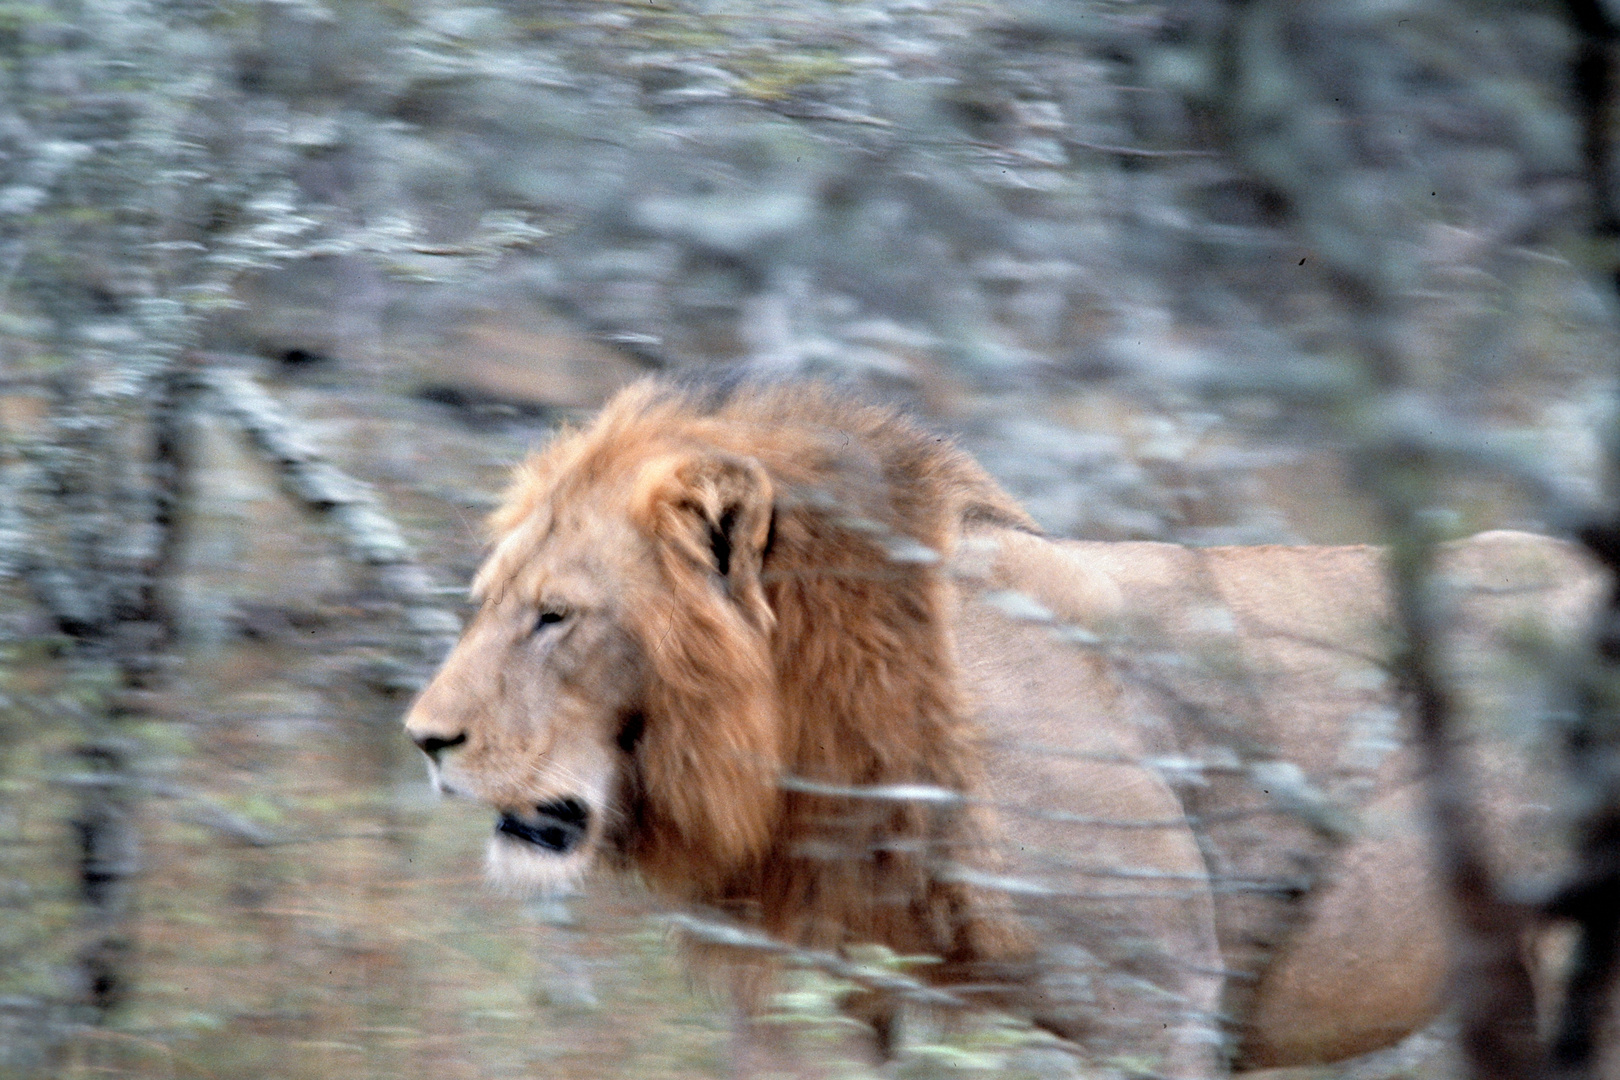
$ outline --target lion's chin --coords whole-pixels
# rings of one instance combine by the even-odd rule
[[[565,854],[546,851],[525,842],[495,835],[490,841],[486,854],[486,878],[492,886],[503,891],[526,896],[567,894],[576,890],[592,860],[588,847]]]

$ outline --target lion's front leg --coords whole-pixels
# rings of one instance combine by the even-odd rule
[[[1001,803],[1005,889],[1038,946],[1028,969],[1008,980],[1021,1010],[1039,1025],[1075,1043],[1096,1064],[1133,1073],[1192,1080],[1226,1072],[1219,1014],[1224,966],[1216,930],[1213,893],[1205,861],[1176,796],[1154,771],[1131,763],[1101,762],[1091,755],[1063,757],[1046,749],[1002,753],[996,767],[1021,781],[1002,790],[1043,793],[1039,802],[1010,796]]]
[[[1204,1080],[1227,1073],[1226,1048],[1219,1018],[1222,962],[1214,927],[1212,897],[1192,866],[1181,869],[1159,865],[1141,875],[1124,874],[1111,889],[1089,881],[1033,917],[1044,923],[1046,945],[1029,988],[1028,1012],[1034,1023],[1076,1044],[1092,1064],[1132,1074],[1188,1080]]]
[[[1219,991],[1219,979],[1147,977],[1114,958],[1103,958],[1080,946],[1067,946],[1046,958],[1035,991],[1037,999],[1030,1017],[1036,1025],[1076,1044],[1089,1064],[1130,1076],[1204,1080],[1227,1073],[1222,1035],[1216,1022]]]
[[[758,1013],[756,995],[751,991],[736,998],[732,1005],[729,1072],[737,1080],[755,1080],[766,1076],[795,1080],[827,1080],[848,1074],[851,1062],[876,1068],[888,1059],[893,1049],[888,1045],[893,1027],[893,1012],[877,999],[858,1002],[855,1009],[847,1009],[849,1024],[821,1021],[813,1033],[802,1026]]]
[[[1146,761],[1160,752],[1151,729],[1130,713],[1102,658],[1056,642],[1044,629],[1021,625],[991,610],[969,605],[958,630],[985,732],[985,787],[995,814],[996,849],[1006,897],[1039,945],[1031,977],[1008,979],[1009,990],[1024,995],[1021,1010],[1042,1026],[1072,1041],[1096,1063],[1175,1078],[1211,1077],[1226,1072],[1218,1018],[1223,969],[1208,867],[1176,791]]]

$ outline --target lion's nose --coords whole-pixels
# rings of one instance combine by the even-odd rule
[[[539,805],[535,809],[535,821],[531,822],[510,814],[503,814],[496,825],[497,832],[529,843],[556,854],[565,854],[576,848],[586,834],[589,812],[584,803],[572,798],[566,798]]]
[[[450,738],[446,738],[436,735],[412,735],[413,740],[426,755],[437,764],[441,752],[446,749],[461,745],[466,742],[467,738],[466,732],[461,732]]]

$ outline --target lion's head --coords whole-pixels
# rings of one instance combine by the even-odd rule
[[[634,868],[665,894],[717,903],[776,895],[785,908],[805,885],[781,870],[781,852],[805,846],[807,820],[827,817],[827,799],[782,788],[784,775],[829,783],[929,782],[961,789],[973,782],[964,755],[940,562],[963,520],[976,517],[1025,525],[1028,520],[968,457],[885,409],[847,404],[827,391],[751,389],[722,395],[648,382],[621,393],[586,429],[561,436],[522,467],[491,523],[493,547],[473,586],[479,610],[455,650],[407,716],[407,730],[431,759],[441,789],[488,803],[499,815],[489,859],[493,878],[543,887],[564,885],[601,857]],[[904,805],[861,827],[886,832],[927,810]]]

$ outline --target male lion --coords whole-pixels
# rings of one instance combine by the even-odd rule
[[[494,878],[554,889],[601,862],[635,872],[661,897],[719,912],[791,944],[835,952],[868,942],[940,961],[915,970],[963,1004],[1015,1010],[1101,1059],[1171,1077],[1210,1076],[1225,1068],[1320,1063],[1391,1044],[1437,1012],[1445,964],[1441,908],[1412,816],[1416,790],[1381,659],[1387,607],[1378,552],[1367,547],[1182,548],[1164,544],[1051,542],[971,458],[893,413],[807,386],[700,391],[647,382],[620,393],[587,429],[561,436],[524,466],[492,522],[494,548],[472,587],[481,609],[406,721],[445,791],[487,802],[499,813],[488,861]],[[1446,569],[1460,600],[1450,661],[1471,686],[1484,686],[1500,628],[1532,610],[1571,625],[1592,599],[1595,574],[1563,544],[1498,532],[1456,546]],[[1545,813],[1507,763],[1523,755],[1476,754],[1504,864],[1520,868]],[[851,1006],[885,1033],[895,1004],[872,991]]]

